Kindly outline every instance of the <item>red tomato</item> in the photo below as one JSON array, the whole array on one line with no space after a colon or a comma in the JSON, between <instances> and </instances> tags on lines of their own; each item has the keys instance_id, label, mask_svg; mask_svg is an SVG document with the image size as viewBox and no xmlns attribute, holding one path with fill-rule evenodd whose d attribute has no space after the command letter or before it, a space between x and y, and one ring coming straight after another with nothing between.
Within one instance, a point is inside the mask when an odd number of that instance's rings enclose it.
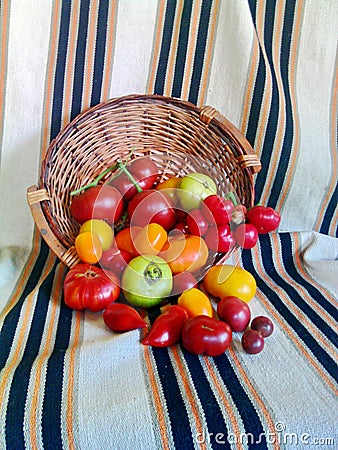
<instances>
[{"instance_id":1,"label":"red tomato","mask_svg":"<svg viewBox=\"0 0 338 450\"><path fill-rule=\"evenodd\" d=\"M197 288L197 281L195 277L192 273L185 271L184 271L173 276L173 284L172 295L179 295L183 292L189 289L193 288Z\"/></svg>"},{"instance_id":2,"label":"red tomato","mask_svg":"<svg viewBox=\"0 0 338 450\"><path fill-rule=\"evenodd\" d=\"M124 251L121 251L114 246L104 252L103 253L99 263L102 268L107 269L111 271L119 277L121 277L124 270L128 263L133 257L133 255Z\"/></svg>"},{"instance_id":3,"label":"red tomato","mask_svg":"<svg viewBox=\"0 0 338 450\"><path fill-rule=\"evenodd\" d=\"M189 212L186 219L186 223L188 227L189 232L194 235L201 236L205 235L208 229L209 223L205 217L201 209L194 209L190 211Z\"/></svg>"},{"instance_id":4,"label":"red tomato","mask_svg":"<svg viewBox=\"0 0 338 450\"><path fill-rule=\"evenodd\" d=\"M79 310L88 309L94 312L100 311L104 309L118 298L120 293L119 278L113 273L108 271L104 271L100 268L86 263L79 263L69 270L65 278L63 289L65 302L68 307Z\"/></svg>"},{"instance_id":5,"label":"red tomato","mask_svg":"<svg viewBox=\"0 0 338 450\"><path fill-rule=\"evenodd\" d=\"M123 209L123 201L120 192L112 186L106 185L102 185L89 188L83 192L73 197L70 207L70 211L72 216L78 223L82 224L88 220L95 219L99 219L104 220L111 225L115 223L121 216Z\"/></svg>"},{"instance_id":6,"label":"red tomato","mask_svg":"<svg viewBox=\"0 0 338 450\"><path fill-rule=\"evenodd\" d=\"M207 232L204 237L206 243L209 249L215 252L227 253L232 249L235 244L235 240L231 231L229 224L220 224L216 226L210 226Z\"/></svg>"},{"instance_id":7,"label":"red tomato","mask_svg":"<svg viewBox=\"0 0 338 450\"><path fill-rule=\"evenodd\" d=\"M268 233L277 229L280 223L281 219L280 214L271 207L259 206L258 205L248 210L247 214L247 218L249 222L255 226L260 234L264 234Z\"/></svg>"},{"instance_id":8,"label":"red tomato","mask_svg":"<svg viewBox=\"0 0 338 450\"><path fill-rule=\"evenodd\" d=\"M247 327L250 321L251 315L250 309L247 303L243 301L239 298L234 296L229 296L221 299L217 305L217 313L219 318L226 323L231 327L232 331L236 332L240 332L244 331Z\"/></svg>"},{"instance_id":9,"label":"red tomato","mask_svg":"<svg viewBox=\"0 0 338 450\"><path fill-rule=\"evenodd\" d=\"M154 184L157 179L159 174L159 170L155 162L151 160L151 158L147 156L143 156L135 159L129 163L126 167L134 179L142 190L146 190L151 188ZM132 181L126 173L121 173L118 177L111 182L111 184L118 189L124 198L124 199L129 200L137 193L137 189Z\"/></svg>"},{"instance_id":10,"label":"red tomato","mask_svg":"<svg viewBox=\"0 0 338 450\"><path fill-rule=\"evenodd\" d=\"M234 232L234 237L238 246L242 247L244 249L249 249L253 248L256 244L258 239L258 233L257 228L253 225L249 223L243 223L239 225L238 226Z\"/></svg>"},{"instance_id":11,"label":"red tomato","mask_svg":"<svg viewBox=\"0 0 338 450\"><path fill-rule=\"evenodd\" d=\"M203 315L199 315L189 319L189 320L184 323L182 330L182 343L185 349L194 354L205 354L208 356L217 356L225 352L226 349L230 346L232 339L232 331L228 324L226 323L211 317Z\"/></svg>"},{"instance_id":12,"label":"red tomato","mask_svg":"<svg viewBox=\"0 0 338 450\"><path fill-rule=\"evenodd\" d=\"M134 308L129 305L120 303L111 303L103 313L103 319L108 328L116 332L121 332L130 331L135 329L147 327L147 323Z\"/></svg>"},{"instance_id":13,"label":"red tomato","mask_svg":"<svg viewBox=\"0 0 338 450\"><path fill-rule=\"evenodd\" d=\"M225 224L230 222L234 209L234 205L232 201L215 194L210 196L206 197L202 203L202 210L206 218L212 223L213 220L217 224Z\"/></svg>"},{"instance_id":14,"label":"red tomato","mask_svg":"<svg viewBox=\"0 0 338 450\"><path fill-rule=\"evenodd\" d=\"M142 226L143 227L151 223L156 223L162 226L166 230L170 230L174 225L176 221L176 217L172 201L159 190L146 190L136 194L130 201L128 207L128 215L132 225Z\"/></svg>"}]
</instances>

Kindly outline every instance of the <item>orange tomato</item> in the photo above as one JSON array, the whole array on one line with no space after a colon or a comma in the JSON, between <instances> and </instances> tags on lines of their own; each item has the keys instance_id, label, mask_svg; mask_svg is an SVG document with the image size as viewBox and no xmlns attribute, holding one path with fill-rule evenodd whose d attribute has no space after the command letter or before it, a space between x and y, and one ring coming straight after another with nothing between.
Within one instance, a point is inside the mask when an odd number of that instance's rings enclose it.
<instances>
[{"instance_id":1,"label":"orange tomato","mask_svg":"<svg viewBox=\"0 0 338 450\"><path fill-rule=\"evenodd\" d=\"M172 236L164 246L160 255L168 264L174 274L181 273L186 271L192 273L197 271L204 266L208 258L208 248L203 238L193 235L186 235L180 234Z\"/></svg>"},{"instance_id":2,"label":"orange tomato","mask_svg":"<svg viewBox=\"0 0 338 450\"><path fill-rule=\"evenodd\" d=\"M156 223L150 223L141 229L134 240L134 246L139 255L155 255L159 253L167 241L167 233L165 229L160 225Z\"/></svg>"},{"instance_id":3,"label":"orange tomato","mask_svg":"<svg viewBox=\"0 0 338 450\"><path fill-rule=\"evenodd\" d=\"M177 190L178 185L180 182L181 178L179 177L171 177L166 180L163 181L156 186L156 189L164 191L165 196L166 195L173 201L174 205L178 205Z\"/></svg>"},{"instance_id":4,"label":"orange tomato","mask_svg":"<svg viewBox=\"0 0 338 450\"><path fill-rule=\"evenodd\" d=\"M135 256L139 255L138 254L135 248L134 244L134 240L135 240L138 233L142 228L143 227L137 226L131 226L133 227L128 227L123 229L116 234L115 239L115 243L118 248L120 251L124 251Z\"/></svg>"},{"instance_id":5,"label":"orange tomato","mask_svg":"<svg viewBox=\"0 0 338 450\"><path fill-rule=\"evenodd\" d=\"M96 234L89 231L85 231L77 235L75 242L75 247L78 255L81 261L91 264L96 264L100 259L103 253L102 246L101 242L99 238Z\"/></svg>"},{"instance_id":6,"label":"orange tomato","mask_svg":"<svg viewBox=\"0 0 338 450\"><path fill-rule=\"evenodd\" d=\"M211 303L207 295L197 288L192 288L183 292L178 299L178 305L184 307L188 313L190 318L199 315L205 315L211 317L213 316L213 311Z\"/></svg>"}]
</instances>

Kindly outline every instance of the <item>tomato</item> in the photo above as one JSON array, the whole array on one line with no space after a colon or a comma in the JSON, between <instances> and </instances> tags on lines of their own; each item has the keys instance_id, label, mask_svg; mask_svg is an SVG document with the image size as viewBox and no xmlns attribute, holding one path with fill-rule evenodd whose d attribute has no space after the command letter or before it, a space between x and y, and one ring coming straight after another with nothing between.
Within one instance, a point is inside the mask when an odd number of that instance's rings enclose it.
<instances>
[{"instance_id":1,"label":"tomato","mask_svg":"<svg viewBox=\"0 0 338 450\"><path fill-rule=\"evenodd\" d=\"M258 331L262 336L264 338L268 337L273 333L274 327L273 323L268 317L262 316L257 316L252 320L251 325L251 329Z\"/></svg>"},{"instance_id":2,"label":"tomato","mask_svg":"<svg viewBox=\"0 0 338 450\"><path fill-rule=\"evenodd\" d=\"M167 244L165 244L160 255L168 264L174 274L181 273L186 271L194 273L203 267L207 261L208 257L208 248L202 237L191 235L185 235L181 234L179 235L174 235L169 238Z\"/></svg>"},{"instance_id":3,"label":"tomato","mask_svg":"<svg viewBox=\"0 0 338 450\"><path fill-rule=\"evenodd\" d=\"M103 311L103 320L107 327L113 331L117 332L121 332L130 331L135 329L147 327L147 323L134 308L128 305L121 303L112 303Z\"/></svg>"},{"instance_id":4,"label":"tomato","mask_svg":"<svg viewBox=\"0 0 338 450\"><path fill-rule=\"evenodd\" d=\"M170 199L173 203L173 205L177 205L178 204L177 191L178 184L180 183L181 178L179 177L171 177L164 181L163 181L156 186L156 189L159 190L163 191L164 194L170 198Z\"/></svg>"},{"instance_id":5,"label":"tomato","mask_svg":"<svg viewBox=\"0 0 338 450\"><path fill-rule=\"evenodd\" d=\"M129 253L134 256L138 255L136 248L135 250L134 241L138 234L142 228L143 227L136 226L132 226L123 229L116 234L115 239L115 243L119 250Z\"/></svg>"},{"instance_id":6,"label":"tomato","mask_svg":"<svg viewBox=\"0 0 338 450\"><path fill-rule=\"evenodd\" d=\"M192 209L188 214L186 220L187 227L189 232L194 235L201 236L205 235L208 230L209 224L209 223L206 219L201 209Z\"/></svg>"},{"instance_id":7,"label":"tomato","mask_svg":"<svg viewBox=\"0 0 338 450\"><path fill-rule=\"evenodd\" d=\"M193 317L199 315L205 315L211 317L213 316L213 311L211 303L207 295L200 290L196 288L192 288L183 292L178 299L178 304L186 309L189 315L189 317Z\"/></svg>"},{"instance_id":8,"label":"tomato","mask_svg":"<svg viewBox=\"0 0 338 450\"><path fill-rule=\"evenodd\" d=\"M130 201L128 205L128 214L131 224L134 225L143 227L150 223L156 223L162 226L166 230L170 230L174 225L176 221L176 215L171 200L164 195L161 191L153 190L146 190L136 194Z\"/></svg>"},{"instance_id":9,"label":"tomato","mask_svg":"<svg viewBox=\"0 0 338 450\"><path fill-rule=\"evenodd\" d=\"M228 264L224 264L222 265L216 265L211 267L206 274L203 280L203 286L208 293L214 297L222 298L229 296L235 296L248 303L254 296L256 292L256 282L251 273L240 267L238 267Z\"/></svg>"},{"instance_id":10,"label":"tomato","mask_svg":"<svg viewBox=\"0 0 338 450\"><path fill-rule=\"evenodd\" d=\"M181 331L184 324L188 319L188 313L182 306L176 305L168 305L165 309L163 313L156 318L147 336L142 340L142 344L158 347L168 347L178 342L181 336Z\"/></svg>"},{"instance_id":11,"label":"tomato","mask_svg":"<svg viewBox=\"0 0 338 450\"><path fill-rule=\"evenodd\" d=\"M228 324L214 318L204 315L200 315L191 318L184 323L182 330L182 344L185 349L191 353L196 354L204 354L208 356L217 356L223 354L231 344L232 338L232 331Z\"/></svg>"},{"instance_id":12,"label":"tomato","mask_svg":"<svg viewBox=\"0 0 338 450\"><path fill-rule=\"evenodd\" d=\"M104 309L111 303L115 301L119 297L120 291L119 281L115 274L109 271L104 271L100 268L86 263L79 263L71 268L66 275L63 286L64 300L66 305L71 308L79 310L88 309L94 312L100 311Z\"/></svg>"},{"instance_id":13,"label":"tomato","mask_svg":"<svg viewBox=\"0 0 338 450\"><path fill-rule=\"evenodd\" d=\"M204 237L206 243L209 249L215 252L227 253L233 248L235 244L235 240L233 235L229 224L222 224L210 226L207 232Z\"/></svg>"},{"instance_id":14,"label":"tomato","mask_svg":"<svg viewBox=\"0 0 338 450\"><path fill-rule=\"evenodd\" d=\"M114 237L114 233L112 227L106 222L102 220L96 219L92 219L83 223L79 230L79 234L88 231L96 234L99 238L101 242L103 252L104 251L111 247L113 243Z\"/></svg>"},{"instance_id":15,"label":"tomato","mask_svg":"<svg viewBox=\"0 0 338 450\"><path fill-rule=\"evenodd\" d=\"M239 225L238 225L235 231L234 232L234 237L236 241L237 245L238 245L244 249L250 249L254 247L257 243L258 239L258 233L257 228L253 225L249 223L243 223Z\"/></svg>"},{"instance_id":16,"label":"tomato","mask_svg":"<svg viewBox=\"0 0 338 450\"><path fill-rule=\"evenodd\" d=\"M195 277L192 273L184 271L173 276L173 284L172 295L178 295L185 291L185 290L193 288L196 288L198 283Z\"/></svg>"},{"instance_id":17,"label":"tomato","mask_svg":"<svg viewBox=\"0 0 338 450\"><path fill-rule=\"evenodd\" d=\"M234 205L232 201L224 198L218 195L214 194L206 197L202 203L201 207L204 214L207 219L211 222L213 220L217 224L228 224L232 218L232 214L234 210Z\"/></svg>"},{"instance_id":18,"label":"tomato","mask_svg":"<svg viewBox=\"0 0 338 450\"><path fill-rule=\"evenodd\" d=\"M247 220L253 225L257 228L258 233L265 234L273 231L277 229L280 223L281 219L280 214L271 207L259 206L258 205L248 210L247 215Z\"/></svg>"},{"instance_id":19,"label":"tomato","mask_svg":"<svg viewBox=\"0 0 338 450\"><path fill-rule=\"evenodd\" d=\"M199 208L203 200L208 196L217 193L217 187L215 183L208 175L201 173L193 172L182 177L178 185L177 196L179 200L180 204L185 211L188 211L192 209Z\"/></svg>"},{"instance_id":20,"label":"tomato","mask_svg":"<svg viewBox=\"0 0 338 450\"><path fill-rule=\"evenodd\" d=\"M217 305L217 314L220 320L224 321L231 327L232 331L237 332L241 332L245 330L249 324L251 316L251 312L249 306L244 301L237 297L231 296L222 298Z\"/></svg>"},{"instance_id":21,"label":"tomato","mask_svg":"<svg viewBox=\"0 0 338 450\"><path fill-rule=\"evenodd\" d=\"M165 229L160 225L156 223L150 223L141 229L138 233L134 241L134 246L138 254L138 255L147 254L158 254L161 250L167 241L167 233Z\"/></svg>"},{"instance_id":22,"label":"tomato","mask_svg":"<svg viewBox=\"0 0 338 450\"><path fill-rule=\"evenodd\" d=\"M104 220L111 225L115 223L121 216L123 209L123 201L120 192L112 186L108 185L102 185L89 188L83 192L73 197L70 207L70 211L72 216L78 223L82 224L88 220L93 219L99 219Z\"/></svg>"},{"instance_id":23,"label":"tomato","mask_svg":"<svg viewBox=\"0 0 338 450\"><path fill-rule=\"evenodd\" d=\"M248 329L243 334L241 340L242 346L244 351L249 354L257 354L261 352L263 350L264 346L264 339L261 334L257 331L256 330Z\"/></svg>"},{"instance_id":24,"label":"tomato","mask_svg":"<svg viewBox=\"0 0 338 450\"><path fill-rule=\"evenodd\" d=\"M126 267L128 263L133 257L133 255L124 251L120 251L117 247L113 246L108 249L109 250L104 251L101 258L99 262L100 266L111 271L119 277L121 277L123 272Z\"/></svg>"},{"instance_id":25,"label":"tomato","mask_svg":"<svg viewBox=\"0 0 338 450\"><path fill-rule=\"evenodd\" d=\"M96 264L100 259L103 253L102 246L101 242L99 238L96 234L88 231L78 234L75 240L75 248L80 259L84 262L91 264Z\"/></svg>"},{"instance_id":26,"label":"tomato","mask_svg":"<svg viewBox=\"0 0 338 450\"><path fill-rule=\"evenodd\" d=\"M131 161L126 167L129 172L138 185L143 190L151 189L158 177L159 173L159 169L153 160L147 156L142 156ZM118 189L125 200L129 200L137 193L137 189L130 177L126 173L122 172L118 177L113 180L110 184Z\"/></svg>"},{"instance_id":27,"label":"tomato","mask_svg":"<svg viewBox=\"0 0 338 450\"><path fill-rule=\"evenodd\" d=\"M172 288L172 274L169 266L163 259L156 255L144 255L133 258L128 264L123 273L121 283L124 296L133 305L146 308L159 304L164 299L170 295Z\"/></svg>"}]
</instances>

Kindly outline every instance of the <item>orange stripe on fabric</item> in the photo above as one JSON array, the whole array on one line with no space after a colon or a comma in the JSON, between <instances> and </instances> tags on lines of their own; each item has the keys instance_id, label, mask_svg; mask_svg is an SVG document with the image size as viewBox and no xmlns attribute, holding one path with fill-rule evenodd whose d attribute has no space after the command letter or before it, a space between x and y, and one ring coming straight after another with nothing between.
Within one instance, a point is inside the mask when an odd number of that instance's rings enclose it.
<instances>
[{"instance_id":1,"label":"orange stripe on fabric","mask_svg":"<svg viewBox=\"0 0 338 450\"><path fill-rule=\"evenodd\" d=\"M29 333L29 321L32 317L32 313L34 304L34 299L36 296L41 285L49 274L55 262L56 256L50 252L46 263L41 274L41 276L34 289L27 297L25 301L25 310L18 337L13 344L12 355L2 373L0 384L0 404L3 404L5 391L5 387L11 374L13 373L18 363L21 353L25 347L24 343Z\"/></svg>"},{"instance_id":2,"label":"orange stripe on fabric","mask_svg":"<svg viewBox=\"0 0 338 450\"><path fill-rule=\"evenodd\" d=\"M279 0L275 16L277 19L274 27L273 48L273 61L278 91L279 103L279 111L276 138L272 152L269 168L269 175L265 181L264 189L260 200L263 205L267 204L272 185L274 181L280 158L280 152L282 145L285 130L286 120L286 111L284 91L280 67L280 57L281 41L283 29L284 8L285 4L284 0Z\"/></svg>"},{"instance_id":3,"label":"orange stripe on fabric","mask_svg":"<svg viewBox=\"0 0 338 450\"><path fill-rule=\"evenodd\" d=\"M33 245L32 249L25 266L21 274L20 275L20 279L17 284L13 292L9 301L0 315L0 321L4 318L17 302L19 297L22 293L24 288L31 273L33 267L37 259L40 249L40 234L35 228L33 238Z\"/></svg>"},{"instance_id":4,"label":"orange stripe on fabric","mask_svg":"<svg viewBox=\"0 0 338 450\"><path fill-rule=\"evenodd\" d=\"M162 443L162 448L165 450L170 450L168 443L168 437L165 418L164 413L164 408L162 404L156 379L150 355L150 349L146 346L144 346L144 353L150 385L152 389L153 396L156 410L158 418L160 432Z\"/></svg>"},{"instance_id":5,"label":"orange stripe on fabric","mask_svg":"<svg viewBox=\"0 0 338 450\"><path fill-rule=\"evenodd\" d=\"M181 381L183 385L184 389L184 395L186 399L189 403L196 425L197 436L203 435L203 425L199 415L198 407L196 403L194 392L193 392L189 383L188 378L186 374L186 370L181 360L177 347L173 346L171 349L174 359L180 374ZM200 448L204 450L206 449L206 443L200 443Z\"/></svg>"},{"instance_id":6,"label":"orange stripe on fabric","mask_svg":"<svg viewBox=\"0 0 338 450\"><path fill-rule=\"evenodd\" d=\"M65 74L64 101L64 110L62 122L62 128L66 126L70 119L73 81L74 77L75 55L77 36L78 25L79 21L80 9L80 4L79 0L74 0L72 3L71 14L70 29L68 45L67 62L66 61Z\"/></svg>"},{"instance_id":7,"label":"orange stripe on fabric","mask_svg":"<svg viewBox=\"0 0 338 450\"><path fill-rule=\"evenodd\" d=\"M75 450L74 427L74 396L75 374L75 370L76 358L79 346L81 331L82 318L83 314L79 311L75 311L75 326L73 342L70 348L69 365L67 373L68 379L68 389L66 394L67 398L66 405L67 405L66 414L66 424L68 440L69 450Z\"/></svg>"},{"instance_id":8,"label":"orange stripe on fabric","mask_svg":"<svg viewBox=\"0 0 338 450\"><path fill-rule=\"evenodd\" d=\"M166 79L166 84L164 90L164 95L170 96L171 94L175 66L177 49L181 23L183 7L183 0L178 0L178 6L175 18L174 26L171 45L170 54L168 62L167 74Z\"/></svg>"},{"instance_id":9,"label":"orange stripe on fabric","mask_svg":"<svg viewBox=\"0 0 338 450\"><path fill-rule=\"evenodd\" d=\"M32 449L37 449L41 447L37 437L39 424L37 421L38 413L38 407L39 393L44 391L44 387L42 381L42 371L47 359L50 354L53 347L53 334L56 323L56 315L59 303L56 299L57 296L62 290L64 266L59 265L56 271L55 280L51 297L51 312L48 321L48 327L46 326L47 330L44 347L40 352L38 357L36 360L36 365L34 387L32 395L31 407L29 416L30 418L30 442Z\"/></svg>"},{"instance_id":10,"label":"orange stripe on fabric","mask_svg":"<svg viewBox=\"0 0 338 450\"><path fill-rule=\"evenodd\" d=\"M189 37L185 67L183 83L182 84L181 99L188 100L190 84L191 80L195 51L197 39L198 27L198 20L201 7L201 0L196 0L193 4L193 9Z\"/></svg>"},{"instance_id":11,"label":"orange stripe on fabric","mask_svg":"<svg viewBox=\"0 0 338 450\"><path fill-rule=\"evenodd\" d=\"M41 157L43 158L47 150L49 144L50 128L51 112L53 97L53 83L56 65L57 53L58 32L61 13L61 0L55 0L53 4L52 23L51 34L49 56L49 60L47 72L46 83L44 115L43 127L42 134L42 146Z\"/></svg>"},{"instance_id":12,"label":"orange stripe on fabric","mask_svg":"<svg viewBox=\"0 0 338 450\"><path fill-rule=\"evenodd\" d=\"M162 36L164 24L166 2L159 0L157 16L157 25L155 33L154 41L154 45L152 55L152 60L150 69L150 73L148 81L147 89L147 93L149 94L154 92L156 72L157 72L157 68L160 51L160 47Z\"/></svg>"},{"instance_id":13,"label":"orange stripe on fabric","mask_svg":"<svg viewBox=\"0 0 338 450\"><path fill-rule=\"evenodd\" d=\"M270 435L274 435L276 431L274 422L271 416L267 407L266 407L264 402L258 394L251 382L238 357L235 351L230 347L228 351L236 367L236 368L240 375L243 382L247 387L256 404L260 409L263 414L270 431ZM279 444L276 440L273 444L273 449L277 450L281 449Z\"/></svg>"},{"instance_id":14,"label":"orange stripe on fabric","mask_svg":"<svg viewBox=\"0 0 338 450\"><path fill-rule=\"evenodd\" d=\"M327 352L330 353L332 358L335 359L337 357L336 353L330 344L322 334L318 330L301 310L297 308L295 304L292 302L287 294L283 292L280 292L280 296L286 306L287 305L289 310L299 319L301 323L305 325L307 329L311 331L312 334ZM291 285L295 284L291 277L289 277L281 261L281 250L279 247L279 243L277 235L273 233L270 235L272 236L273 252L277 257L274 261L274 264L279 274L284 280L288 281ZM308 295L305 289L298 285L297 290L312 307L318 312L319 309L316 304L312 299L310 295ZM330 320L328 316L326 318L331 327L335 328L335 324L333 320Z\"/></svg>"},{"instance_id":15,"label":"orange stripe on fabric","mask_svg":"<svg viewBox=\"0 0 338 450\"><path fill-rule=\"evenodd\" d=\"M0 118L1 122L0 131L0 135L2 134L3 122L5 95L6 72L7 68L7 43L8 37L9 21L10 3L8 0L4 0L1 5L1 17L0 15L1 23L0 21L1 29L1 51L0 70Z\"/></svg>"},{"instance_id":16,"label":"orange stripe on fabric","mask_svg":"<svg viewBox=\"0 0 338 450\"><path fill-rule=\"evenodd\" d=\"M212 59L215 40L216 31L218 20L220 5L220 0L214 0L212 10L209 29L210 29L209 36L207 43L207 48L205 56L202 74L200 85L200 89L198 105L202 107L205 105L207 89L211 70L211 63Z\"/></svg>"},{"instance_id":17,"label":"orange stripe on fabric","mask_svg":"<svg viewBox=\"0 0 338 450\"><path fill-rule=\"evenodd\" d=\"M217 391L218 395L226 409L229 418L231 423L231 426L235 436L241 436L241 431L238 425L237 419L229 402L224 392L223 386L220 384L219 379L215 372L215 371L210 362L209 357L203 355L203 358L209 374ZM236 439L236 449L244 449L243 444Z\"/></svg>"},{"instance_id":18,"label":"orange stripe on fabric","mask_svg":"<svg viewBox=\"0 0 338 450\"><path fill-rule=\"evenodd\" d=\"M91 101L91 92L93 79L94 64L95 44L96 30L97 26L98 6L98 0L92 0L90 3L90 15L88 29L88 37L86 53L85 72L84 80L83 99L83 105L85 109L90 107Z\"/></svg>"},{"instance_id":19,"label":"orange stripe on fabric","mask_svg":"<svg viewBox=\"0 0 338 450\"><path fill-rule=\"evenodd\" d=\"M283 330L286 335L291 339L294 344L309 363L313 367L332 390L333 392L338 394L338 390L335 384L327 375L323 370L319 364L311 357L309 352L301 342L300 340L290 328L290 327L286 325L279 315L272 306L270 302L266 300L263 294L258 290L256 294L259 298L264 307L268 310L270 314L278 324L279 328ZM276 290L276 286L271 284L269 277L265 273L264 269L260 261L257 248L254 248L254 260L257 261L256 269L260 276L264 281L267 284L271 286Z\"/></svg>"},{"instance_id":20,"label":"orange stripe on fabric","mask_svg":"<svg viewBox=\"0 0 338 450\"><path fill-rule=\"evenodd\" d=\"M113 61L114 45L116 28L117 14L117 0L110 0L109 5L110 11L108 19L108 29L107 34L108 36L106 45L105 60L105 70L103 79L102 90L102 101L107 101L110 96L110 88L113 66Z\"/></svg>"},{"instance_id":21,"label":"orange stripe on fabric","mask_svg":"<svg viewBox=\"0 0 338 450\"><path fill-rule=\"evenodd\" d=\"M291 156L289 163L288 174L285 178L281 192L279 202L282 207L285 202L285 200L290 188L295 170L299 152L300 134L300 128L298 111L297 107L296 84L296 71L298 51L303 8L303 0L298 0L297 5L297 9L294 20L293 38L291 44L290 54L291 54L289 66L289 81L291 102L293 113L292 112L294 127L294 139Z\"/></svg>"}]
</instances>

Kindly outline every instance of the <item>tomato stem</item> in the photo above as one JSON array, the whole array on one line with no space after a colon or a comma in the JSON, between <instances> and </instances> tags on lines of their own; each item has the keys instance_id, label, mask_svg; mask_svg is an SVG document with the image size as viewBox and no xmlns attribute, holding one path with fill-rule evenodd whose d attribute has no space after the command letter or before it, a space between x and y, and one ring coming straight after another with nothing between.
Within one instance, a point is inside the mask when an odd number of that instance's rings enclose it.
<instances>
[{"instance_id":1,"label":"tomato stem","mask_svg":"<svg viewBox=\"0 0 338 450\"><path fill-rule=\"evenodd\" d=\"M140 187L138 183L132 175L128 170L125 165L120 160L119 162L118 160L117 165L121 172L125 173L127 176L132 182L135 187L139 193L143 191L141 187Z\"/></svg>"}]
</instances>

